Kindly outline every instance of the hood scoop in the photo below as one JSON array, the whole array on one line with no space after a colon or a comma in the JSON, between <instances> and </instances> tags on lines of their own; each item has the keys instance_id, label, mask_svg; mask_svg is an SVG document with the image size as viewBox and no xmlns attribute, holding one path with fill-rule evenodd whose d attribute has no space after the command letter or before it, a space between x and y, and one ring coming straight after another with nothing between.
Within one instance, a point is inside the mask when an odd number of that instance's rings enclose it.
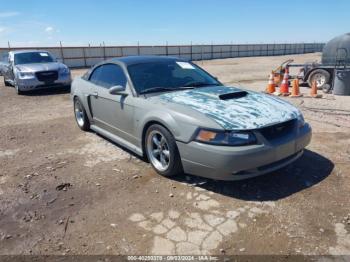
<instances>
[{"instance_id":1,"label":"hood scoop","mask_svg":"<svg viewBox=\"0 0 350 262\"><path fill-rule=\"evenodd\" d=\"M236 99L241 98L247 96L248 93L245 91L237 91L239 92L235 92L223 94L219 95L220 100L225 100Z\"/></svg>"}]
</instances>

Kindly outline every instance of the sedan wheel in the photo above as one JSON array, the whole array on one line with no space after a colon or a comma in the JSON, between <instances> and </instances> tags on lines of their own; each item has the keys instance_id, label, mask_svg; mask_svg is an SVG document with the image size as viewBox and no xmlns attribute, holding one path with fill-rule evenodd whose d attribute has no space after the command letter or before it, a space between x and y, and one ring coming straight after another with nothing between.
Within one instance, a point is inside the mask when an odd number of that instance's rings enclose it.
<instances>
[{"instance_id":1,"label":"sedan wheel","mask_svg":"<svg viewBox=\"0 0 350 262\"><path fill-rule=\"evenodd\" d=\"M20 95L22 95L23 92L21 91L17 83L15 82L14 81L14 86L17 94Z\"/></svg>"},{"instance_id":2,"label":"sedan wheel","mask_svg":"<svg viewBox=\"0 0 350 262\"><path fill-rule=\"evenodd\" d=\"M164 176L171 176L176 175L182 173L182 166L180 156L177 148L176 143L174 138L168 130L162 126L158 125L152 125L147 131L145 145L147 157L154 168L158 173Z\"/></svg>"},{"instance_id":3,"label":"sedan wheel","mask_svg":"<svg viewBox=\"0 0 350 262\"><path fill-rule=\"evenodd\" d=\"M78 98L77 97L74 101L74 106L75 118L79 128L85 131L89 130L90 125L89 122L86 112L82 104Z\"/></svg>"}]
</instances>

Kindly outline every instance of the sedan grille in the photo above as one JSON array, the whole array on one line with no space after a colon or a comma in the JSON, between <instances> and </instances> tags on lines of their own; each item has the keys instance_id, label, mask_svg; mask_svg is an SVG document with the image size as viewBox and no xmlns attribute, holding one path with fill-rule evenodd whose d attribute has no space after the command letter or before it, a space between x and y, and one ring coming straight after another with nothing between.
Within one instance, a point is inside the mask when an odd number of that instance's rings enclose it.
<instances>
[{"instance_id":1,"label":"sedan grille","mask_svg":"<svg viewBox=\"0 0 350 262\"><path fill-rule=\"evenodd\" d=\"M58 78L58 71L41 71L43 72L38 72L35 74L38 80L42 82L49 83L51 83L57 80Z\"/></svg>"},{"instance_id":2,"label":"sedan grille","mask_svg":"<svg viewBox=\"0 0 350 262\"><path fill-rule=\"evenodd\" d=\"M296 120L293 120L295 119L282 123L263 128L259 130L264 137L268 140L272 140L280 137L285 136L293 132L294 128L296 124Z\"/></svg>"}]
</instances>

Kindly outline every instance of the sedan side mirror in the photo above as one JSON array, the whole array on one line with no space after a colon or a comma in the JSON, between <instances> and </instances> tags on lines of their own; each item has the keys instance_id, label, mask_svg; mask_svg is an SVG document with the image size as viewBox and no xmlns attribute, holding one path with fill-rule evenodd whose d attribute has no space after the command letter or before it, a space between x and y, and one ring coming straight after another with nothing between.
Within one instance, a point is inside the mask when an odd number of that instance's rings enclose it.
<instances>
[{"instance_id":1,"label":"sedan side mirror","mask_svg":"<svg viewBox=\"0 0 350 262\"><path fill-rule=\"evenodd\" d=\"M116 85L118 86L113 86L109 89L109 93L112 95L127 95L127 92L125 91L125 87L124 87L120 85Z\"/></svg>"}]
</instances>

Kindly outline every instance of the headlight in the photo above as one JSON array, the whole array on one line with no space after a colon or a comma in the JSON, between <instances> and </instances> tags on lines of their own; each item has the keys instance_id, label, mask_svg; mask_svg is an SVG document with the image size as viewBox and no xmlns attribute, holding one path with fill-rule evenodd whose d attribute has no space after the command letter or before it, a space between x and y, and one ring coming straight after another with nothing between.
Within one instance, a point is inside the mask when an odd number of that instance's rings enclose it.
<instances>
[{"instance_id":1,"label":"headlight","mask_svg":"<svg viewBox=\"0 0 350 262\"><path fill-rule=\"evenodd\" d=\"M298 118L298 127L301 128L305 125L305 121L303 116L301 113L299 114L297 120Z\"/></svg>"},{"instance_id":2,"label":"headlight","mask_svg":"<svg viewBox=\"0 0 350 262\"><path fill-rule=\"evenodd\" d=\"M19 72L19 78L24 79L34 78L34 72Z\"/></svg>"},{"instance_id":3,"label":"headlight","mask_svg":"<svg viewBox=\"0 0 350 262\"><path fill-rule=\"evenodd\" d=\"M64 67L60 68L60 74L63 75L67 75L71 72L70 71L68 67Z\"/></svg>"},{"instance_id":4,"label":"headlight","mask_svg":"<svg viewBox=\"0 0 350 262\"><path fill-rule=\"evenodd\" d=\"M211 144L215 145L234 146L240 146L254 144L257 142L255 135L251 132L247 131L248 132L242 131L216 131L203 129L199 129L196 134L195 140L199 142Z\"/></svg>"}]
</instances>

